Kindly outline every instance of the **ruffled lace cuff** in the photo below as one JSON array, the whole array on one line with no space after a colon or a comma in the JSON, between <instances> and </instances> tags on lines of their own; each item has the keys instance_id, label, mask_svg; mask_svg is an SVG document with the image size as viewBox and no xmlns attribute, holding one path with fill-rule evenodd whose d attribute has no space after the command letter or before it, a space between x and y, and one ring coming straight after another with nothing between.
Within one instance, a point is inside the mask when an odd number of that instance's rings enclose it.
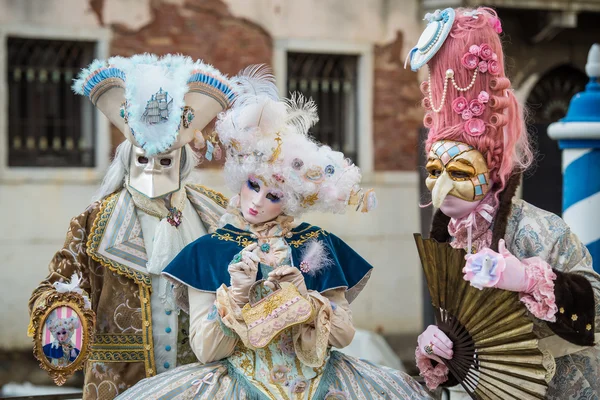
<instances>
[{"instance_id":1,"label":"ruffled lace cuff","mask_svg":"<svg viewBox=\"0 0 600 400\"><path fill-rule=\"evenodd\" d=\"M315 291L309 291L309 298L313 311L313 318L306 323L294 326L292 329L292 333L295 351L298 358L303 364L312 367L318 367L322 366L328 354L328 348L331 329L331 320L332 310L329 300Z\"/></svg>"},{"instance_id":2,"label":"ruffled lace cuff","mask_svg":"<svg viewBox=\"0 0 600 400\"><path fill-rule=\"evenodd\" d=\"M521 261L526 268L526 272L531 283L528 292L520 294L520 299L526 306L530 313L539 319L551 322L555 322L558 309L556 305L555 294L555 286L554 282L557 277L551 267L543 260L539 256L527 259Z\"/></svg>"},{"instance_id":3,"label":"ruffled lace cuff","mask_svg":"<svg viewBox=\"0 0 600 400\"><path fill-rule=\"evenodd\" d=\"M445 364L439 363L434 367L431 359L421 352L421 350L418 345L415 351L416 364L420 372L420 376L424 378L426 385L430 390L434 390L441 384L447 381L449 369Z\"/></svg>"},{"instance_id":4,"label":"ruffled lace cuff","mask_svg":"<svg viewBox=\"0 0 600 400\"><path fill-rule=\"evenodd\" d=\"M219 316L219 322L224 333L228 336L234 335L234 332L238 336L246 347L253 348L249 342L247 327L242 316L241 309L232 297L228 288L224 285L223 285L217 289L215 305Z\"/></svg>"}]
</instances>

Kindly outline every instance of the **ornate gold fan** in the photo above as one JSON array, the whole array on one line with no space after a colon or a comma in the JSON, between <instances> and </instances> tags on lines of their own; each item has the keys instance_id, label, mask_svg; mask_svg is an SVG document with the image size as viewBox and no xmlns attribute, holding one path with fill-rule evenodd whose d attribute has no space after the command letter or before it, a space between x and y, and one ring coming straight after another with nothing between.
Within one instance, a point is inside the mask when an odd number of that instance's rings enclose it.
<instances>
[{"instance_id":1,"label":"ornate gold fan","mask_svg":"<svg viewBox=\"0 0 600 400\"><path fill-rule=\"evenodd\" d=\"M423 239L420 234L415 234L415 239L430 293L438 327L453 341L453 360L443 360L453 375L473 399L543 399L547 390L547 385L554 375L555 365L552 356L539 350L537 337L533 334L533 324L527 315L527 309L519 300L517 293L490 288L482 290L476 289L463 279L462 270L465 264L465 251L454 249L447 243L440 243L432 239Z\"/></svg>"}]
</instances>

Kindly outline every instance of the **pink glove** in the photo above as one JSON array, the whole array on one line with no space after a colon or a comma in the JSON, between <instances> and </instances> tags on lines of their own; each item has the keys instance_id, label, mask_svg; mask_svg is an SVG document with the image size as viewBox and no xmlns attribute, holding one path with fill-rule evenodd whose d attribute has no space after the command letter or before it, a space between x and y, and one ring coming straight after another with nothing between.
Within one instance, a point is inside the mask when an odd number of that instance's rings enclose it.
<instances>
[{"instance_id":1,"label":"pink glove","mask_svg":"<svg viewBox=\"0 0 600 400\"><path fill-rule=\"evenodd\" d=\"M440 357L450 360L453 356L453 343L444 332L434 325L429 325L423 333L418 338L418 345L420 350L426 357L434 360L442 364Z\"/></svg>"},{"instance_id":2,"label":"pink glove","mask_svg":"<svg viewBox=\"0 0 600 400\"><path fill-rule=\"evenodd\" d=\"M471 285L479 289L487 286L520 293L520 299L531 313L537 318L552 322L556 321L555 315L558 309L555 303L554 282L557 277L549 264L540 257L533 257L522 260L518 259L507 250L504 240L499 240L499 254L486 248L475 254L466 256L467 262L463 270L465 280L470 281Z\"/></svg>"},{"instance_id":3,"label":"pink glove","mask_svg":"<svg viewBox=\"0 0 600 400\"><path fill-rule=\"evenodd\" d=\"M280 282L289 282L293 284L297 287L300 294L304 297L308 297L308 291L305 282L304 278L301 272L298 268L289 266L282 266L270 272L267 282L265 284L273 289L274 287L271 282L277 281Z\"/></svg>"},{"instance_id":4,"label":"pink glove","mask_svg":"<svg viewBox=\"0 0 600 400\"><path fill-rule=\"evenodd\" d=\"M492 287L517 292L526 293L530 293L536 285L536 280L529 276L523 263L513 255L506 248L505 242L502 238L499 242L499 254L488 248L481 249L478 253L466 256L467 262L463 270L465 280L470 281L472 286L481 289L484 287Z\"/></svg>"}]
</instances>

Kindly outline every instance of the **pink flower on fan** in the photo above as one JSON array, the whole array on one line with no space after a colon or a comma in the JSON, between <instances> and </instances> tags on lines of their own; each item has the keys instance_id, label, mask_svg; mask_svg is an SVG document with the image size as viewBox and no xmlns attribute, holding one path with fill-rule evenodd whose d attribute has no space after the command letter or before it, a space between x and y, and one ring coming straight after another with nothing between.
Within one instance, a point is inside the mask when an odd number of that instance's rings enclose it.
<instances>
[{"instance_id":1,"label":"pink flower on fan","mask_svg":"<svg viewBox=\"0 0 600 400\"><path fill-rule=\"evenodd\" d=\"M499 34L502 33L502 28L501 21L496 17L491 16L488 20L490 24L495 31L495 32Z\"/></svg>"},{"instance_id":2,"label":"pink flower on fan","mask_svg":"<svg viewBox=\"0 0 600 400\"><path fill-rule=\"evenodd\" d=\"M473 114L470 109L466 109L461 113L462 119L466 120L470 120L473 116Z\"/></svg>"},{"instance_id":3,"label":"pink flower on fan","mask_svg":"<svg viewBox=\"0 0 600 400\"><path fill-rule=\"evenodd\" d=\"M488 67L488 72L493 75L498 75L500 72L500 67L499 63L495 60L488 61L487 69Z\"/></svg>"},{"instance_id":4,"label":"pink flower on fan","mask_svg":"<svg viewBox=\"0 0 600 400\"><path fill-rule=\"evenodd\" d=\"M482 44L480 47L480 51L479 56L482 60L486 61L492 59L494 53L491 47L487 44Z\"/></svg>"},{"instance_id":5,"label":"pink flower on fan","mask_svg":"<svg viewBox=\"0 0 600 400\"><path fill-rule=\"evenodd\" d=\"M461 113L468 108L468 103L465 97L461 96L458 96L452 103L452 108L455 112L460 114Z\"/></svg>"},{"instance_id":6,"label":"pink flower on fan","mask_svg":"<svg viewBox=\"0 0 600 400\"><path fill-rule=\"evenodd\" d=\"M473 116L479 116L483 114L485 107L483 104L476 99L473 99L469 104L469 109L471 112Z\"/></svg>"},{"instance_id":7,"label":"pink flower on fan","mask_svg":"<svg viewBox=\"0 0 600 400\"><path fill-rule=\"evenodd\" d=\"M464 123L464 129L466 133L472 136L479 136L485 132L486 127L484 121L478 118L471 118Z\"/></svg>"},{"instance_id":8,"label":"pink flower on fan","mask_svg":"<svg viewBox=\"0 0 600 400\"><path fill-rule=\"evenodd\" d=\"M478 68L481 73L486 73L488 69L488 62L486 61L482 61L478 63Z\"/></svg>"},{"instance_id":9,"label":"pink flower on fan","mask_svg":"<svg viewBox=\"0 0 600 400\"><path fill-rule=\"evenodd\" d=\"M461 61L463 66L468 69L470 70L474 70L478 65L479 61L479 57L475 55L468 52L464 54Z\"/></svg>"},{"instance_id":10,"label":"pink flower on fan","mask_svg":"<svg viewBox=\"0 0 600 400\"><path fill-rule=\"evenodd\" d=\"M479 56L480 48L479 46L475 45L471 45L469 48L469 53L475 55L475 56Z\"/></svg>"},{"instance_id":11,"label":"pink flower on fan","mask_svg":"<svg viewBox=\"0 0 600 400\"><path fill-rule=\"evenodd\" d=\"M485 91L481 91L478 96L477 99L480 103L484 104L488 102L490 97L488 93Z\"/></svg>"}]
</instances>

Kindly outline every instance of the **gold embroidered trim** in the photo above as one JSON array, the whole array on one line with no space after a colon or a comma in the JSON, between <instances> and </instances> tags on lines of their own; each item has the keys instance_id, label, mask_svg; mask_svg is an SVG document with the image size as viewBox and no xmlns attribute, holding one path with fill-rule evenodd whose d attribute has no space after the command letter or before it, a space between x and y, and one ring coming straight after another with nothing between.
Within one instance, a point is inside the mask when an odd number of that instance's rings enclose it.
<instances>
[{"instance_id":1,"label":"gold embroidered trim","mask_svg":"<svg viewBox=\"0 0 600 400\"><path fill-rule=\"evenodd\" d=\"M268 346L264 348L265 356L264 358L266 358L268 367L269 367L269 371L272 371L274 366L273 363L273 357L272 352L269 346ZM281 396L281 398L285 400L289 400L290 399L280 385L271 383L272 388L274 386L277 390ZM262 382L258 381L264 389L265 390L271 395L271 393L268 389Z\"/></svg>"},{"instance_id":2,"label":"gold embroidered trim","mask_svg":"<svg viewBox=\"0 0 600 400\"><path fill-rule=\"evenodd\" d=\"M221 193L208 188L202 185L194 184L188 184L185 186L207 197L212 200L218 205L223 208L227 208L229 200Z\"/></svg>"},{"instance_id":3,"label":"gold embroidered trim","mask_svg":"<svg viewBox=\"0 0 600 400\"><path fill-rule=\"evenodd\" d=\"M210 236L221 240L234 242L239 245L245 247L257 241L257 240L253 238L251 233L234 231L224 228L218 229L228 233L222 234L215 232ZM291 246L298 248L308 241L319 237L320 235L327 236L329 233L323 229L320 229L300 236L300 239L287 241ZM296 232L292 230L291 232L295 236L311 229L312 225L300 231ZM264 237L259 239L265 239Z\"/></svg>"},{"instance_id":4,"label":"gold embroidered trim","mask_svg":"<svg viewBox=\"0 0 600 400\"><path fill-rule=\"evenodd\" d=\"M142 335L120 334L96 334L94 343L91 348L91 352L90 361L107 362L143 362L145 359L143 341Z\"/></svg>"},{"instance_id":5,"label":"gold embroidered trim","mask_svg":"<svg viewBox=\"0 0 600 400\"><path fill-rule=\"evenodd\" d=\"M211 235L211 237L216 238L220 240L229 241L237 243L239 246L246 247L251 244L257 241L255 240L249 239L243 235L236 235L235 237L229 233L221 234L217 232L216 232Z\"/></svg>"},{"instance_id":6,"label":"gold embroidered trim","mask_svg":"<svg viewBox=\"0 0 600 400\"><path fill-rule=\"evenodd\" d=\"M151 287L151 280L150 276L145 275L137 271L122 264L112 260L96 252L103 236L111 215L122 191L108 196L102 203L98 214L92 226L91 233L88 238L86 252L91 258L103 266L116 273L131 279L136 283L147 287Z\"/></svg>"},{"instance_id":7,"label":"gold embroidered trim","mask_svg":"<svg viewBox=\"0 0 600 400\"><path fill-rule=\"evenodd\" d=\"M221 228L219 229L236 235L243 236L251 237L252 234L248 232L242 231L242 232L230 230L226 228Z\"/></svg>"},{"instance_id":8,"label":"gold embroidered trim","mask_svg":"<svg viewBox=\"0 0 600 400\"><path fill-rule=\"evenodd\" d=\"M141 304L142 324L142 337L143 349L145 353L144 362L145 360L145 365L146 377L153 377L156 373L156 369L154 355L154 351L152 331L152 321L150 299L150 289L142 285L139 285L139 295Z\"/></svg>"},{"instance_id":9,"label":"gold embroidered trim","mask_svg":"<svg viewBox=\"0 0 600 400\"><path fill-rule=\"evenodd\" d=\"M295 248L299 248L301 246L306 242L317 238L321 235L326 236L328 235L328 232L323 229L320 229L300 236L300 238L301 239L288 241L289 244Z\"/></svg>"}]
</instances>

